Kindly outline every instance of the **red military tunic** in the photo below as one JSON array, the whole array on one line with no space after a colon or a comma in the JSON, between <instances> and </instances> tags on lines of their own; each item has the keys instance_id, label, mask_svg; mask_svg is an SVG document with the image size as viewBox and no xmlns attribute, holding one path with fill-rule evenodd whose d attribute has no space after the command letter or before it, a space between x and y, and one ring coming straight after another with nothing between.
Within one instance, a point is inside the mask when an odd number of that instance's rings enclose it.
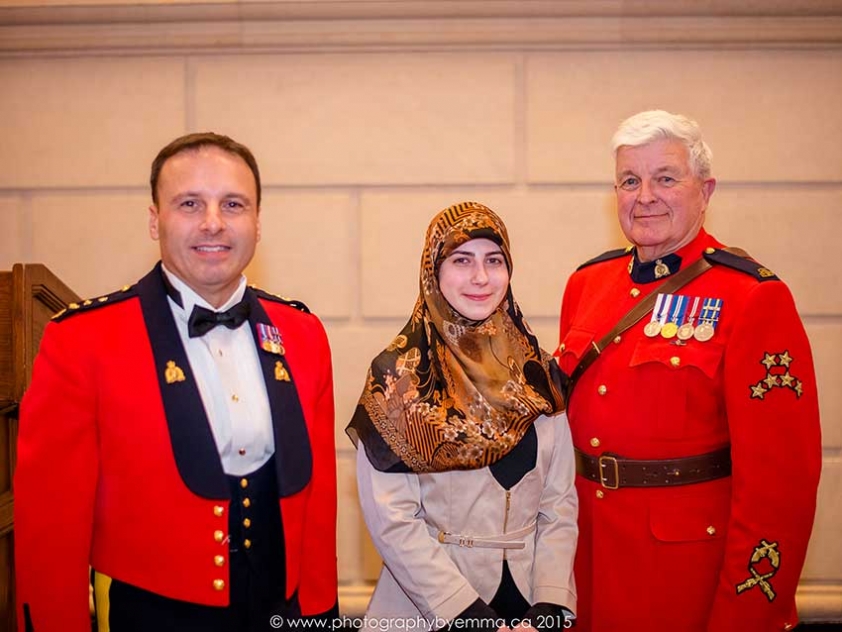
<instances>
[{"instance_id":1,"label":"red military tunic","mask_svg":"<svg viewBox=\"0 0 842 632\"><path fill-rule=\"evenodd\" d=\"M229 600L227 528L229 490L191 370L168 307L159 269L155 269L135 287L103 299L47 326L28 390L22 402L15 487L15 545L19 626L23 629L25 605L36 632L90 632L88 589L89 565L110 577L169 598L212 606L226 606ZM337 593L335 528L336 500L332 374L328 340L319 319L262 293L247 290L253 321L274 325L282 336L286 354L263 349L259 353L272 412L284 540L287 596L295 594L303 616L335 612Z\"/></svg>"},{"instance_id":2,"label":"red military tunic","mask_svg":"<svg viewBox=\"0 0 842 632\"><path fill-rule=\"evenodd\" d=\"M812 526L821 461L820 429L815 376L809 343L787 286L752 261L755 275L718 263L674 294L723 300L714 336L706 343L692 338L682 345L658 335L648 338L643 332L651 314L613 340L576 384L567 409L576 448L590 455L613 454L632 459L669 459L704 454L731 445L732 476L685 486L609 489L578 475L580 538L575 570L579 596L578 623L584 631L742 632L784 630L797 623L794 597ZM634 306L662 282L635 283L630 276L631 252L581 268L570 277L562 304L558 358L562 370L570 375L580 358ZM705 249L722 246L703 231L678 253L682 268L699 259Z\"/></svg>"}]
</instances>

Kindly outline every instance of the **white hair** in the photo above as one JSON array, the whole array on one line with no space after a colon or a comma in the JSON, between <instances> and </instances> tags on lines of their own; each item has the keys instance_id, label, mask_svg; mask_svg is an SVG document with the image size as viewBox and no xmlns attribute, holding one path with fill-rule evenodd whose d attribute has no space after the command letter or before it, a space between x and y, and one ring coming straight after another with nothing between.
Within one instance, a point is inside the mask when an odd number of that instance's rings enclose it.
<instances>
[{"instance_id":1,"label":"white hair","mask_svg":"<svg viewBox=\"0 0 842 632\"><path fill-rule=\"evenodd\" d=\"M694 120L662 110L648 110L631 116L620 124L612 139L613 152L616 160L617 150L622 146L642 146L661 139L675 139L684 143L688 150L690 167L695 175L702 179L710 178L712 153L707 144L703 141L700 127Z\"/></svg>"}]
</instances>

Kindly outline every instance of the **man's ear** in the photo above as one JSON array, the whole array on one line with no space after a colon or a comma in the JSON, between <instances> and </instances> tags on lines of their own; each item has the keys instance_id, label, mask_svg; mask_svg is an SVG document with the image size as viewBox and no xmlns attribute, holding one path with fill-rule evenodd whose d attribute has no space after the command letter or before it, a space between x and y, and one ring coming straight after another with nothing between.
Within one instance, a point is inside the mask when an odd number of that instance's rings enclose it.
<instances>
[{"instance_id":1,"label":"man's ear","mask_svg":"<svg viewBox=\"0 0 842 632\"><path fill-rule=\"evenodd\" d=\"M702 191L706 204L708 203L716 187L716 178L708 178L702 182Z\"/></svg>"},{"instance_id":2,"label":"man's ear","mask_svg":"<svg viewBox=\"0 0 842 632\"><path fill-rule=\"evenodd\" d=\"M158 210L155 204L153 204L148 207L149 215L148 222L149 234L152 239L157 241L159 238L158 213Z\"/></svg>"}]
</instances>

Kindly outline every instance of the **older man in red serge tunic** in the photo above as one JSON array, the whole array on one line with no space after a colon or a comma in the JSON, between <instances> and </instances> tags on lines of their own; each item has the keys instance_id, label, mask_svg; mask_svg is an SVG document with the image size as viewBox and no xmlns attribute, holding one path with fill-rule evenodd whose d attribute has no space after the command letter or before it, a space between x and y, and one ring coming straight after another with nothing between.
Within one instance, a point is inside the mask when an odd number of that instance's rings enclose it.
<instances>
[{"instance_id":1,"label":"older man in red serge tunic","mask_svg":"<svg viewBox=\"0 0 842 632\"><path fill-rule=\"evenodd\" d=\"M813 522L821 459L820 430L815 376L809 343L788 288L773 273L741 252L727 249L703 229L705 213L716 183L710 174L710 153L694 121L662 111L647 111L626 119L614 136L619 224L632 247L607 253L582 265L569 279L562 304L558 360L574 384L567 408L577 453L580 540L575 568L579 593L579 627L594 632L766 632L791 629L797 622L795 594Z\"/></svg>"},{"instance_id":2,"label":"older man in red serge tunic","mask_svg":"<svg viewBox=\"0 0 842 632\"><path fill-rule=\"evenodd\" d=\"M245 632L286 629L294 617L330 619L336 614L337 588L335 531L336 503L332 374L328 342L320 321L302 305L248 287L242 272L252 258L259 237L260 178L252 152L229 138L209 133L184 136L162 149L152 166L149 231L160 242L162 262L134 286L72 306L47 326L21 412L15 492L17 598L20 629L38 632L90 632L89 565L92 570L99 629L117 632Z\"/></svg>"}]
</instances>

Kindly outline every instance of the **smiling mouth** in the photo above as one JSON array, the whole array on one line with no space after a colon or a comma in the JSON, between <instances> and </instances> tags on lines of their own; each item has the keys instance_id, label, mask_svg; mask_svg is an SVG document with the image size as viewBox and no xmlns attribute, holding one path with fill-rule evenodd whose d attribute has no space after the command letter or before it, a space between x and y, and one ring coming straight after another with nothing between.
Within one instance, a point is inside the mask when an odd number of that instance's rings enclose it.
<instances>
[{"instance_id":1,"label":"smiling mouth","mask_svg":"<svg viewBox=\"0 0 842 632\"><path fill-rule=\"evenodd\" d=\"M467 294L463 295L470 300L477 301L481 301L488 300L491 296L491 294L475 295Z\"/></svg>"},{"instance_id":2,"label":"smiling mouth","mask_svg":"<svg viewBox=\"0 0 842 632\"><path fill-rule=\"evenodd\" d=\"M213 246L207 245L209 246L196 246L192 248L199 252L208 252L206 253L222 252L230 250L230 246L218 245Z\"/></svg>"},{"instance_id":3,"label":"smiling mouth","mask_svg":"<svg viewBox=\"0 0 842 632\"><path fill-rule=\"evenodd\" d=\"M639 220L658 219L662 218L667 217L668 213L657 213L659 214L654 214L642 215L638 214L634 215L634 219Z\"/></svg>"}]
</instances>

